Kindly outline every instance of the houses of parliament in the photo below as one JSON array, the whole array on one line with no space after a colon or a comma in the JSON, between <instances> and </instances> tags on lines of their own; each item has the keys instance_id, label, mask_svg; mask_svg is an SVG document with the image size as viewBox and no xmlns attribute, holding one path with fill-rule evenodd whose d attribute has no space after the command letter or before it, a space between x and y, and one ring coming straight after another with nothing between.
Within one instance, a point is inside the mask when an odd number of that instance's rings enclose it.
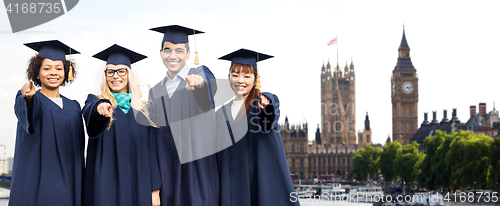
<instances>
[{"instance_id":1,"label":"houses of parliament","mask_svg":"<svg viewBox=\"0 0 500 206\"><path fill-rule=\"evenodd\" d=\"M364 129L356 134L356 83L355 66L351 59L351 63L343 68L338 65L332 67L329 61L321 67L321 125L317 125L314 142L310 143L308 139L309 124L293 124L289 122L287 116L281 128L281 134L289 167L291 173L299 175L299 179L309 180L323 174L333 174L340 175L343 179L347 179L348 173L352 168L352 157L354 152L369 145L382 148L381 144L373 145L369 117L367 111L364 122ZM410 51L403 28L403 36L398 51L398 56L396 65L392 72L391 85L393 139L404 144L410 143L413 134L418 130L418 80L416 70L411 62ZM386 144L390 142L388 137Z\"/></svg>"}]
</instances>

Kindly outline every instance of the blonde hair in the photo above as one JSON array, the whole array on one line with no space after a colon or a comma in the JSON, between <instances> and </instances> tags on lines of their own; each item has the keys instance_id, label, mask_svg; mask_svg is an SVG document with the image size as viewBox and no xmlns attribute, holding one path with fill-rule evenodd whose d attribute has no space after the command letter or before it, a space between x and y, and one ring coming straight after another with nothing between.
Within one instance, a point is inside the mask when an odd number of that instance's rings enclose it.
<instances>
[{"instance_id":1,"label":"blonde hair","mask_svg":"<svg viewBox=\"0 0 500 206\"><path fill-rule=\"evenodd\" d=\"M150 119L149 114L148 107L150 107L149 103L145 103L141 100L139 95L140 91L137 80L132 70L128 66L124 65L126 68L128 76L128 93L132 93L131 106L134 109L144 114L148 121L150 125L154 127L159 127ZM103 78L101 86L101 90L102 94L97 97L103 99L107 99L112 103L113 111L117 107L117 103L114 96L111 91L107 83L107 79L105 72L103 72ZM107 129L109 129L114 121L114 117L112 117L109 124ZM108 67L106 64L105 71Z\"/></svg>"}]
</instances>

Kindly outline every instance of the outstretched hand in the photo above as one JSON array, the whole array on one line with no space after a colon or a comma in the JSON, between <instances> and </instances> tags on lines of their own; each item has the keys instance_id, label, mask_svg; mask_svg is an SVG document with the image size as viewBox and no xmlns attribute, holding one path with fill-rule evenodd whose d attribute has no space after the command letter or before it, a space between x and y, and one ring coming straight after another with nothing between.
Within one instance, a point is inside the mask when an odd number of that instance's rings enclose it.
<instances>
[{"instance_id":1,"label":"outstretched hand","mask_svg":"<svg viewBox=\"0 0 500 206\"><path fill-rule=\"evenodd\" d=\"M112 118L112 109L113 111L112 105L106 102L102 102L104 103L100 103L97 107L97 112L101 115L105 117Z\"/></svg>"},{"instance_id":2,"label":"outstretched hand","mask_svg":"<svg viewBox=\"0 0 500 206\"><path fill-rule=\"evenodd\" d=\"M258 95L259 100L257 104L258 104L258 107L262 109L270 103L270 99L267 96L263 95L261 91L260 91Z\"/></svg>"},{"instance_id":3,"label":"outstretched hand","mask_svg":"<svg viewBox=\"0 0 500 206\"><path fill-rule=\"evenodd\" d=\"M192 74L185 77L186 84L185 88L189 91L193 91L198 87L199 87L203 86L204 82L204 78L199 75L195 74Z\"/></svg>"},{"instance_id":4,"label":"outstretched hand","mask_svg":"<svg viewBox=\"0 0 500 206\"><path fill-rule=\"evenodd\" d=\"M34 96L36 92L34 84L32 80L31 79L29 83L25 83L21 89L21 93L28 103L29 104L31 104Z\"/></svg>"}]
</instances>

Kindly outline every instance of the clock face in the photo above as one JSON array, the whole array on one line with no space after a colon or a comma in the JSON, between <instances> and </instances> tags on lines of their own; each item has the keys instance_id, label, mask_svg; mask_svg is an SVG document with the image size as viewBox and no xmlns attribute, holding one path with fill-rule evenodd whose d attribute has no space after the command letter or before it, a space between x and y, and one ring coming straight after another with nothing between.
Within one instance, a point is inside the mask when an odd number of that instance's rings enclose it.
<instances>
[{"instance_id":1,"label":"clock face","mask_svg":"<svg viewBox=\"0 0 500 206\"><path fill-rule=\"evenodd\" d=\"M353 80L354 80L354 77L352 75L350 79Z\"/></svg>"},{"instance_id":2,"label":"clock face","mask_svg":"<svg viewBox=\"0 0 500 206\"><path fill-rule=\"evenodd\" d=\"M410 94L412 93L414 88L412 83L407 81L408 82L404 82L402 86L402 91L406 94Z\"/></svg>"}]
</instances>

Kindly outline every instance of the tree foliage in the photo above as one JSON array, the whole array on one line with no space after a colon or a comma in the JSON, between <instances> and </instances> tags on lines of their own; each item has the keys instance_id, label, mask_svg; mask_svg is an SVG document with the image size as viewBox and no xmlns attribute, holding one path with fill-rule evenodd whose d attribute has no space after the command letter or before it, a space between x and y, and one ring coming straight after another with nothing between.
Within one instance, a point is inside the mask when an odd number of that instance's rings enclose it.
<instances>
[{"instance_id":1,"label":"tree foliage","mask_svg":"<svg viewBox=\"0 0 500 206\"><path fill-rule=\"evenodd\" d=\"M351 178L354 174L355 175L357 180L367 180L370 175L374 175L378 173L378 162L380 157L381 149L370 146L365 147L367 148L357 150L353 156L353 169L350 173Z\"/></svg>"},{"instance_id":2,"label":"tree foliage","mask_svg":"<svg viewBox=\"0 0 500 206\"><path fill-rule=\"evenodd\" d=\"M490 170L488 179L489 187L497 191L500 190L500 187L498 183L500 183L500 137L496 137L492 143L491 141L490 150Z\"/></svg>"},{"instance_id":3,"label":"tree foliage","mask_svg":"<svg viewBox=\"0 0 500 206\"><path fill-rule=\"evenodd\" d=\"M394 180L396 180L397 176L394 170L394 162L396 158L398 153L402 150L402 146L399 142L393 141L388 145L384 146L380 156L379 165L381 173L383 176L385 181L390 182Z\"/></svg>"},{"instance_id":4,"label":"tree foliage","mask_svg":"<svg viewBox=\"0 0 500 206\"><path fill-rule=\"evenodd\" d=\"M489 149L492 139L485 135L476 135L468 131L459 131L461 132L450 134L456 138L454 138L446 155L445 161L450 170L451 173L448 174L456 184L456 185L461 187L474 186L474 182L476 182L475 186L478 187L485 188L489 165Z\"/></svg>"},{"instance_id":5,"label":"tree foliage","mask_svg":"<svg viewBox=\"0 0 500 206\"><path fill-rule=\"evenodd\" d=\"M477 135L469 131L465 131L453 132L449 134L438 130L432 135L425 139L424 144L426 149L425 153L420 153L416 142L403 146L397 142L392 142L388 145L384 146L382 152L380 149L369 146L363 149L358 150L353 156L353 169L349 175L354 176L359 180L366 180L370 175L374 175L378 172L382 173L386 181L392 181L399 178L408 184L416 180L421 186L434 190L439 188L460 187L472 187L499 190L500 176L500 137L494 139L483 134Z\"/></svg>"},{"instance_id":6,"label":"tree foliage","mask_svg":"<svg viewBox=\"0 0 500 206\"><path fill-rule=\"evenodd\" d=\"M403 149L399 151L397 156L394 162L394 167L396 174L400 177L402 181L407 182L412 182L416 179L415 178L413 170L414 170L414 166L421 157L421 156L418 150L418 143L414 142L411 143L406 145L401 148Z\"/></svg>"}]
</instances>

